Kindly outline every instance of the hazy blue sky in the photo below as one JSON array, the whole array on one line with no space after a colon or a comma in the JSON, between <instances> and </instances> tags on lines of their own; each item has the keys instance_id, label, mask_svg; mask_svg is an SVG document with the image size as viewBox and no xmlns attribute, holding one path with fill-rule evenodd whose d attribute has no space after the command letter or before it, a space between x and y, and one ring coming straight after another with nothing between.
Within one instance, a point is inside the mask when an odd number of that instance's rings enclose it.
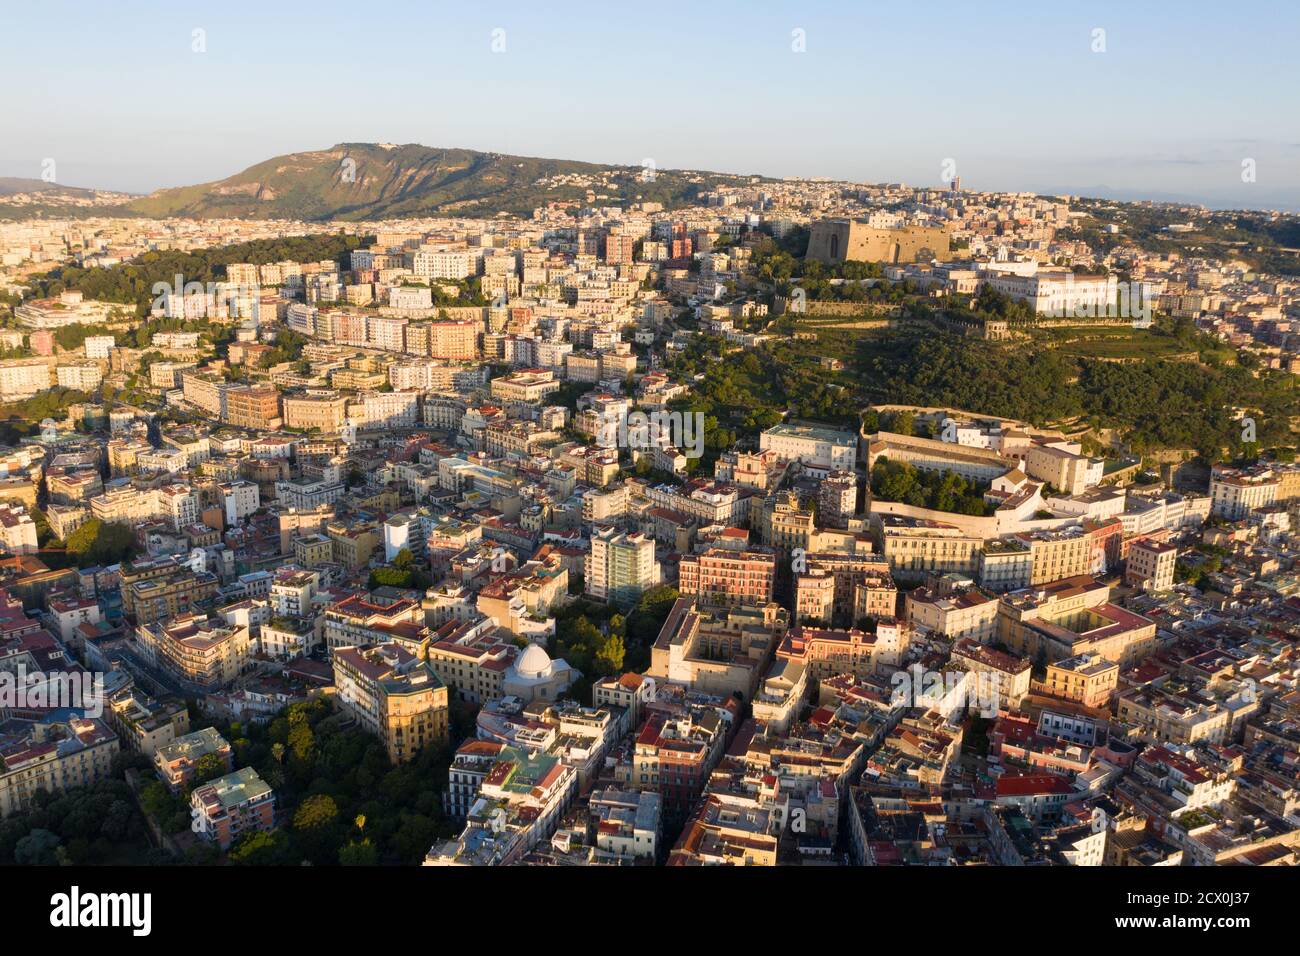
<instances>
[{"instance_id":1,"label":"hazy blue sky","mask_svg":"<svg viewBox=\"0 0 1300 956\"><path fill-rule=\"evenodd\" d=\"M767 2L752 0L645 3L383 2L20 2L5 0L0 17L7 43L0 61L0 175L39 176L43 158L55 158L61 183L138 191L221 178L274 155L350 141L408 142L634 165L649 157L659 166L924 184L939 182L942 161L952 157L966 187L1196 199L1216 206L1300 207L1300 5L1295 2L923 2ZM1256 182L1242 183L1242 159L1256 160ZM205 30L206 53L192 52L195 29ZM791 51L795 29L804 30L806 53ZM1105 52L1092 52L1096 28L1105 29ZM493 31L504 30L505 52L493 53Z\"/></svg>"}]
</instances>

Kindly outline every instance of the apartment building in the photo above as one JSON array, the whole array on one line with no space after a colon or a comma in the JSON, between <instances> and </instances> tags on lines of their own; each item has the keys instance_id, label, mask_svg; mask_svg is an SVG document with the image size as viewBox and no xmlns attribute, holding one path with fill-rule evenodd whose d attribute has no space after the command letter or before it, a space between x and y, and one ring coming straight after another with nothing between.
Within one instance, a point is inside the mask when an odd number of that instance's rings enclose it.
<instances>
[{"instance_id":1,"label":"apartment building","mask_svg":"<svg viewBox=\"0 0 1300 956\"><path fill-rule=\"evenodd\" d=\"M588 802L591 827L597 852L619 861L628 860L655 862L661 849L661 803L659 794L651 791L624 790L609 787L593 791Z\"/></svg>"},{"instance_id":2,"label":"apartment building","mask_svg":"<svg viewBox=\"0 0 1300 956\"><path fill-rule=\"evenodd\" d=\"M260 494L259 487L255 482L243 480L219 484L223 508L227 525L231 527L239 527L260 508Z\"/></svg>"},{"instance_id":3,"label":"apartment building","mask_svg":"<svg viewBox=\"0 0 1300 956\"><path fill-rule=\"evenodd\" d=\"M1033 576L1034 564L1034 554L1028 542L1019 536L1010 536L1003 538L995 538L985 541L978 554L977 580L982 588L995 593L1003 593L1029 587Z\"/></svg>"},{"instance_id":4,"label":"apartment building","mask_svg":"<svg viewBox=\"0 0 1300 956\"><path fill-rule=\"evenodd\" d=\"M723 755L730 728L712 707L694 705L677 712L653 711L647 718L636 737L628 775L630 784L638 790L656 792L662 800L661 811L665 821L671 823L685 820L706 783L709 775Z\"/></svg>"},{"instance_id":5,"label":"apartment building","mask_svg":"<svg viewBox=\"0 0 1300 956\"><path fill-rule=\"evenodd\" d=\"M99 473L91 468L72 471L49 471L46 475L46 484L49 500L54 504L82 505L103 492L103 484Z\"/></svg>"},{"instance_id":6,"label":"apartment building","mask_svg":"<svg viewBox=\"0 0 1300 956\"><path fill-rule=\"evenodd\" d=\"M389 367L389 382L394 390L426 390L443 387L447 367L437 360L429 359L422 359L395 363Z\"/></svg>"},{"instance_id":7,"label":"apartment building","mask_svg":"<svg viewBox=\"0 0 1300 956\"><path fill-rule=\"evenodd\" d=\"M179 737L170 743L157 749L153 754L154 766L159 776L173 793L180 793L195 779L199 762L205 757L213 756L223 764L225 774L233 771L233 748L215 728L209 727Z\"/></svg>"},{"instance_id":8,"label":"apartment building","mask_svg":"<svg viewBox=\"0 0 1300 956\"><path fill-rule=\"evenodd\" d=\"M906 623L892 620L876 621L874 634L856 628L836 629L805 627L791 628L785 635L776 651L777 658L802 664L812 679L822 680L842 674L852 674L858 677L867 677L883 666L897 666L911 640L912 630Z\"/></svg>"},{"instance_id":9,"label":"apartment building","mask_svg":"<svg viewBox=\"0 0 1300 956\"><path fill-rule=\"evenodd\" d=\"M956 641L952 650L950 660L956 666L979 675L988 677L997 689L999 709L1016 709L1030 693L1032 665L1029 659L996 650L972 638L965 637Z\"/></svg>"},{"instance_id":10,"label":"apartment building","mask_svg":"<svg viewBox=\"0 0 1300 956\"><path fill-rule=\"evenodd\" d=\"M1154 650L1156 625L1150 620L1109 602L1110 588L1091 577L1082 576L1057 581L1038 589L1015 592L1002 596L999 604L998 639L1016 653L1035 659L1058 661L1089 653L1097 654L1126 668L1138 663Z\"/></svg>"},{"instance_id":11,"label":"apartment building","mask_svg":"<svg viewBox=\"0 0 1300 956\"><path fill-rule=\"evenodd\" d=\"M1236 520L1246 517L1252 511L1272 504L1277 501L1281 482L1272 472L1251 473L1235 469L1217 467L1212 471L1210 487L1211 514L1231 520Z\"/></svg>"},{"instance_id":12,"label":"apartment building","mask_svg":"<svg viewBox=\"0 0 1300 956\"><path fill-rule=\"evenodd\" d=\"M584 561L584 581L586 592L594 598L625 607L634 605L643 592L660 584L660 567L655 558L655 545L653 539L639 532L624 532L612 527L600 527L593 533L590 551Z\"/></svg>"},{"instance_id":13,"label":"apartment building","mask_svg":"<svg viewBox=\"0 0 1300 956\"><path fill-rule=\"evenodd\" d=\"M490 392L493 397L503 402L539 403L547 396L559 390L561 386L550 369L525 369L514 373L492 379L490 386Z\"/></svg>"},{"instance_id":14,"label":"apartment building","mask_svg":"<svg viewBox=\"0 0 1300 956\"><path fill-rule=\"evenodd\" d=\"M111 335L104 336L87 336L82 344L87 358L93 360L108 360L111 351L116 347L115 337Z\"/></svg>"},{"instance_id":15,"label":"apartment building","mask_svg":"<svg viewBox=\"0 0 1300 956\"><path fill-rule=\"evenodd\" d=\"M599 354L592 352L575 352L568 353L564 358L565 378L573 382L596 383L601 379L601 359Z\"/></svg>"},{"instance_id":16,"label":"apartment building","mask_svg":"<svg viewBox=\"0 0 1300 956\"><path fill-rule=\"evenodd\" d=\"M179 570L162 576L133 581L129 585L124 582L121 589L124 609L140 624L147 624L183 613L203 605L217 593L219 583L215 575L205 572Z\"/></svg>"},{"instance_id":17,"label":"apartment building","mask_svg":"<svg viewBox=\"0 0 1300 956\"><path fill-rule=\"evenodd\" d=\"M1104 572L1106 568L1105 553L1096 553L1092 536L1082 527L1072 527L1060 530L1040 531L1019 535L1019 539L1029 548L1032 568L1029 583L1031 587L1067 578Z\"/></svg>"},{"instance_id":18,"label":"apartment building","mask_svg":"<svg viewBox=\"0 0 1300 956\"><path fill-rule=\"evenodd\" d=\"M445 809L448 817L462 822L466 819L482 785L507 744L497 740L470 738L459 744L448 771L448 787L445 798Z\"/></svg>"},{"instance_id":19,"label":"apartment building","mask_svg":"<svg viewBox=\"0 0 1300 956\"><path fill-rule=\"evenodd\" d=\"M1096 653L1086 653L1073 657L1047 663L1044 682L1034 687L1035 692L1094 708L1106 707L1117 688L1120 666Z\"/></svg>"},{"instance_id":20,"label":"apartment building","mask_svg":"<svg viewBox=\"0 0 1300 956\"><path fill-rule=\"evenodd\" d=\"M722 696L738 694L745 700L753 699L763 672L771 658L780 635L788 625L788 612L777 603L716 606L698 604L690 597L679 597L670 611L651 649L651 660L647 675L660 681L680 684L700 693Z\"/></svg>"},{"instance_id":21,"label":"apartment building","mask_svg":"<svg viewBox=\"0 0 1300 956\"><path fill-rule=\"evenodd\" d=\"M45 509L45 515L55 538L66 541L67 537L90 518L89 512L86 508L73 506L49 504Z\"/></svg>"},{"instance_id":22,"label":"apartment building","mask_svg":"<svg viewBox=\"0 0 1300 956\"><path fill-rule=\"evenodd\" d=\"M24 507L16 505L0 505L0 552L15 555L34 553L38 550L37 532L35 523Z\"/></svg>"},{"instance_id":23,"label":"apartment building","mask_svg":"<svg viewBox=\"0 0 1300 956\"><path fill-rule=\"evenodd\" d=\"M339 480L332 478L309 479L303 478L285 481L277 481L275 485L276 499L282 507L292 511L305 512L314 512L323 507L331 505L344 496L346 490Z\"/></svg>"},{"instance_id":24,"label":"apartment building","mask_svg":"<svg viewBox=\"0 0 1300 956\"><path fill-rule=\"evenodd\" d=\"M51 380L49 364L41 360L25 359L0 360L0 401L10 402L25 400L49 389Z\"/></svg>"},{"instance_id":25,"label":"apartment building","mask_svg":"<svg viewBox=\"0 0 1300 956\"><path fill-rule=\"evenodd\" d=\"M395 642L368 647L339 647L332 656L337 701L340 707L383 741L391 761L398 764L411 761L424 746L440 746L448 740L449 714L448 689L427 660Z\"/></svg>"},{"instance_id":26,"label":"apartment building","mask_svg":"<svg viewBox=\"0 0 1300 956\"><path fill-rule=\"evenodd\" d=\"M976 588L953 594L940 594L925 588L919 588L906 595L906 620L917 629L954 640L970 639L982 643L990 643L995 637L998 612L998 599L992 595Z\"/></svg>"},{"instance_id":27,"label":"apartment building","mask_svg":"<svg viewBox=\"0 0 1300 956\"><path fill-rule=\"evenodd\" d=\"M393 352L404 352L406 344L407 319L391 316L370 316L368 324L368 345L373 348Z\"/></svg>"},{"instance_id":28,"label":"apartment building","mask_svg":"<svg viewBox=\"0 0 1300 956\"><path fill-rule=\"evenodd\" d=\"M252 650L249 629L243 626L227 626L204 615L166 615L172 619L156 623L142 623L135 629L135 647L141 658L150 665L161 668L188 684L208 692L223 688L235 680L248 666Z\"/></svg>"},{"instance_id":29,"label":"apartment building","mask_svg":"<svg viewBox=\"0 0 1300 956\"><path fill-rule=\"evenodd\" d=\"M798 623L810 625L830 625L833 621L836 603L836 595L837 589L835 576L828 571L817 570L798 575L795 579L795 618Z\"/></svg>"},{"instance_id":30,"label":"apartment building","mask_svg":"<svg viewBox=\"0 0 1300 956\"><path fill-rule=\"evenodd\" d=\"M33 724L27 732L9 737L0 748L0 818L31 809L38 793L61 793L74 788L85 787L110 776L114 758L120 749L118 737L104 720L70 717L65 721Z\"/></svg>"},{"instance_id":31,"label":"apartment building","mask_svg":"<svg viewBox=\"0 0 1300 956\"><path fill-rule=\"evenodd\" d=\"M1174 685L1165 686L1145 685L1121 691L1115 699L1115 709L1118 720L1137 729L1142 739L1155 744L1218 744L1228 742L1232 731L1233 716L1231 711L1218 702L1200 696L1183 687Z\"/></svg>"},{"instance_id":32,"label":"apartment building","mask_svg":"<svg viewBox=\"0 0 1300 956\"><path fill-rule=\"evenodd\" d=\"M325 533L332 543L334 560L342 564L348 569L357 570L366 566L375 552L382 547L382 534L373 521L367 520L352 521L338 520L329 523L325 529Z\"/></svg>"},{"instance_id":33,"label":"apartment building","mask_svg":"<svg viewBox=\"0 0 1300 956\"><path fill-rule=\"evenodd\" d=\"M379 429L402 428L411 428L417 426L421 420L419 399L421 394L417 391L405 391L401 392L367 392L361 396L360 401L350 405L350 410L356 415L357 424Z\"/></svg>"},{"instance_id":34,"label":"apartment building","mask_svg":"<svg viewBox=\"0 0 1300 956\"><path fill-rule=\"evenodd\" d=\"M767 491L775 487L786 469L777 453L771 450L764 452L749 452L735 450L722 453L715 465L715 477L721 481L760 491ZM840 498L831 492L827 495L833 500L828 502L832 509L843 505L843 494L842 479L837 477L848 472L834 472L825 480L832 480L832 488L839 492ZM646 402L642 399L643 408Z\"/></svg>"},{"instance_id":35,"label":"apartment building","mask_svg":"<svg viewBox=\"0 0 1300 956\"><path fill-rule=\"evenodd\" d=\"M956 573L969 576L977 572L983 539L964 531L957 526L943 522L889 515L881 515L880 522L881 551L895 577L917 580L928 574Z\"/></svg>"},{"instance_id":36,"label":"apartment building","mask_svg":"<svg viewBox=\"0 0 1300 956\"><path fill-rule=\"evenodd\" d=\"M521 652L517 646L498 634L497 624L490 618L483 617L467 621L448 620L434 631L433 640L427 650L427 659L444 683L464 700L472 704L481 704L504 696L505 681L511 666Z\"/></svg>"},{"instance_id":37,"label":"apartment building","mask_svg":"<svg viewBox=\"0 0 1300 956\"><path fill-rule=\"evenodd\" d=\"M149 365L149 385L168 393L173 389L181 388L181 372L188 368L194 368L196 363L188 362L154 362Z\"/></svg>"},{"instance_id":38,"label":"apartment building","mask_svg":"<svg viewBox=\"0 0 1300 956\"><path fill-rule=\"evenodd\" d=\"M619 473L619 453L617 449L602 449L597 447L567 443L550 450L557 466L574 470L577 480L598 488L606 488L615 481Z\"/></svg>"},{"instance_id":39,"label":"apartment building","mask_svg":"<svg viewBox=\"0 0 1300 956\"><path fill-rule=\"evenodd\" d=\"M153 510L166 519L173 530L180 533L199 521L199 496L191 486L177 484L155 489L156 503Z\"/></svg>"},{"instance_id":40,"label":"apartment building","mask_svg":"<svg viewBox=\"0 0 1300 956\"><path fill-rule=\"evenodd\" d=\"M125 750L142 754L151 759L158 749L167 745L189 732L190 724L186 702L178 698L166 698L155 700L146 696L135 687L128 687L111 695L106 704L106 715L112 728L119 735Z\"/></svg>"},{"instance_id":41,"label":"apartment building","mask_svg":"<svg viewBox=\"0 0 1300 956\"><path fill-rule=\"evenodd\" d=\"M573 768L564 764L558 755L504 746L480 783L475 798L466 815L466 827L457 838L434 846L424 860L425 866L502 866L520 863L525 854L551 835L576 796L579 777Z\"/></svg>"},{"instance_id":42,"label":"apartment building","mask_svg":"<svg viewBox=\"0 0 1300 956\"><path fill-rule=\"evenodd\" d=\"M88 393L94 391L103 382L103 371L98 363L90 362L78 362L69 364L61 364L56 367L56 380L59 387Z\"/></svg>"},{"instance_id":43,"label":"apartment building","mask_svg":"<svg viewBox=\"0 0 1300 956\"><path fill-rule=\"evenodd\" d=\"M226 410L226 396L231 387L214 374L203 372L197 369L188 369L180 372L184 401L218 420L225 420Z\"/></svg>"},{"instance_id":44,"label":"apartment building","mask_svg":"<svg viewBox=\"0 0 1300 956\"><path fill-rule=\"evenodd\" d=\"M626 673L617 677L613 676L596 681L593 685L593 704L597 707L610 707L621 708L625 715L625 729L629 730L638 727L648 704L654 700L657 692L656 682L652 679L636 673Z\"/></svg>"},{"instance_id":45,"label":"apartment building","mask_svg":"<svg viewBox=\"0 0 1300 956\"><path fill-rule=\"evenodd\" d=\"M805 506L794 492L784 491L762 501L757 507L756 522L759 539L765 545L787 553L799 550L806 552L811 549L813 537L816 532L816 517L811 508Z\"/></svg>"},{"instance_id":46,"label":"apartment building","mask_svg":"<svg viewBox=\"0 0 1300 956\"><path fill-rule=\"evenodd\" d=\"M82 624L97 625L102 619L102 611L97 600L74 593L46 599L49 613L54 622L58 637L62 642L79 651L78 630Z\"/></svg>"},{"instance_id":47,"label":"apartment building","mask_svg":"<svg viewBox=\"0 0 1300 956\"><path fill-rule=\"evenodd\" d=\"M248 386L231 388L226 391L224 421L236 427L257 430L269 430L281 427L280 393L275 386Z\"/></svg>"},{"instance_id":48,"label":"apartment building","mask_svg":"<svg viewBox=\"0 0 1300 956\"><path fill-rule=\"evenodd\" d=\"M679 565L679 590L683 595L698 596L707 604L762 604L772 601L776 574L776 555L769 551L744 550L738 551L727 548L710 548L699 554L683 555Z\"/></svg>"},{"instance_id":49,"label":"apartment building","mask_svg":"<svg viewBox=\"0 0 1300 956\"><path fill-rule=\"evenodd\" d=\"M1175 545L1147 538L1143 538L1129 543L1125 579L1125 583L1152 591L1164 591L1173 587L1178 552Z\"/></svg>"},{"instance_id":50,"label":"apartment building","mask_svg":"<svg viewBox=\"0 0 1300 956\"><path fill-rule=\"evenodd\" d=\"M776 866L782 818L778 807L765 806L729 792L715 792L711 786L705 792L682 837L674 847L667 862L669 866Z\"/></svg>"},{"instance_id":51,"label":"apartment building","mask_svg":"<svg viewBox=\"0 0 1300 956\"><path fill-rule=\"evenodd\" d=\"M430 323L428 327L429 344L428 353L432 358L455 361L470 361L479 357L479 338L483 327L477 323L466 321L436 321Z\"/></svg>"},{"instance_id":52,"label":"apartment building","mask_svg":"<svg viewBox=\"0 0 1300 956\"><path fill-rule=\"evenodd\" d=\"M850 519L857 513L857 475L852 471L831 471L818 485L818 515L822 526L829 528L847 528Z\"/></svg>"},{"instance_id":53,"label":"apartment building","mask_svg":"<svg viewBox=\"0 0 1300 956\"><path fill-rule=\"evenodd\" d=\"M834 617L851 624L866 618L893 618L897 612L897 589L886 560L866 549L866 542L856 542L863 551L815 551L795 558L795 598L800 621L810 618L818 622L830 624Z\"/></svg>"},{"instance_id":54,"label":"apartment building","mask_svg":"<svg viewBox=\"0 0 1300 956\"><path fill-rule=\"evenodd\" d=\"M298 536L294 538L290 549L293 556L294 563L300 566L310 568L317 568L333 562L333 542L327 537L319 533Z\"/></svg>"},{"instance_id":55,"label":"apartment building","mask_svg":"<svg viewBox=\"0 0 1300 956\"><path fill-rule=\"evenodd\" d=\"M318 572L293 565L277 568L270 586L268 600L275 614L290 617L306 617L314 614L314 603L316 595L320 589L321 579Z\"/></svg>"},{"instance_id":56,"label":"apartment building","mask_svg":"<svg viewBox=\"0 0 1300 956\"><path fill-rule=\"evenodd\" d=\"M463 248L433 248L420 248L412 254L411 272L419 278L456 280L466 278L474 273L475 259L470 250Z\"/></svg>"},{"instance_id":57,"label":"apartment building","mask_svg":"<svg viewBox=\"0 0 1300 956\"><path fill-rule=\"evenodd\" d=\"M136 474L139 469L138 461L140 456L153 450L149 443L141 440L114 439L107 444L108 459L111 473L114 477Z\"/></svg>"},{"instance_id":58,"label":"apartment building","mask_svg":"<svg viewBox=\"0 0 1300 956\"><path fill-rule=\"evenodd\" d=\"M271 787L264 782L253 768L249 767L216 779L195 789L191 794L190 803L196 832L201 838L216 844L222 851L227 850L247 833L274 829L275 795Z\"/></svg>"},{"instance_id":59,"label":"apartment building","mask_svg":"<svg viewBox=\"0 0 1300 956\"><path fill-rule=\"evenodd\" d=\"M391 641L396 633L410 631L410 625L417 625L411 635L416 635L423 624L423 615L420 602L406 598L383 599L375 594L359 592L327 607L324 613L324 633L327 647L331 654L341 647L354 646L367 646Z\"/></svg>"},{"instance_id":60,"label":"apartment building","mask_svg":"<svg viewBox=\"0 0 1300 956\"><path fill-rule=\"evenodd\" d=\"M1186 495L1168 492L1158 495L1139 495L1130 493L1125 497L1124 510L1118 515L1125 537L1135 537L1152 534L1161 530L1176 530L1201 526L1210 515L1211 501L1210 496Z\"/></svg>"},{"instance_id":61,"label":"apartment building","mask_svg":"<svg viewBox=\"0 0 1300 956\"><path fill-rule=\"evenodd\" d=\"M348 399L336 393L324 392L309 392L304 394L285 395L282 400L284 425L289 428L308 430L315 429L327 434L338 433L346 422Z\"/></svg>"}]
</instances>

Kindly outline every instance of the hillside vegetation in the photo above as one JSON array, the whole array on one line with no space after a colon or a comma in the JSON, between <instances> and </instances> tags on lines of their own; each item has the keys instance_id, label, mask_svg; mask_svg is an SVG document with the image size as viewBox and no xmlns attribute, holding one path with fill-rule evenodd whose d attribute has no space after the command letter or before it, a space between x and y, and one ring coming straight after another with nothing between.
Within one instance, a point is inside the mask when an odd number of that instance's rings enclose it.
<instances>
[{"instance_id":1,"label":"hillside vegetation","mask_svg":"<svg viewBox=\"0 0 1300 956\"><path fill-rule=\"evenodd\" d=\"M658 171L651 182L642 181L641 167L609 167L590 163L411 145L339 144L329 149L278 156L216 182L159 191L125 204L125 212L158 217L290 218L308 220L363 220L445 214L488 217L503 213L525 215L549 201L585 201L589 192L613 204L635 201L687 202L716 182L736 181L739 177L668 170ZM554 177L585 177L579 181L545 181Z\"/></svg>"}]
</instances>

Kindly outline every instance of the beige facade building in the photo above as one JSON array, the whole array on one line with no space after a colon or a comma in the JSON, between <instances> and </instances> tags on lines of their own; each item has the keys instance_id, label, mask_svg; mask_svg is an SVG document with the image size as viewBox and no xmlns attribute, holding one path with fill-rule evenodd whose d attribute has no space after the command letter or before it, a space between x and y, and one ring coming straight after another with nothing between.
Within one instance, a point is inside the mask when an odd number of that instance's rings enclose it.
<instances>
[{"instance_id":1,"label":"beige facade building","mask_svg":"<svg viewBox=\"0 0 1300 956\"><path fill-rule=\"evenodd\" d=\"M796 559L795 597L800 623L808 617L822 623L830 623L833 615L850 624L865 618L893 618L897 613L897 590L887 562L864 548L863 553L832 551L818 551ZM823 607L828 578L831 602L829 609Z\"/></svg>"},{"instance_id":2,"label":"beige facade building","mask_svg":"<svg viewBox=\"0 0 1300 956\"><path fill-rule=\"evenodd\" d=\"M920 579L928 573L941 574L953 572L965 575L973 575L977 572L983 539L965 532L956 526L941 522L887 515L881 517L882 552L893 574L899 578Z\"/></svg>"},{"instance_id":3,"label":"beige facade building","mask_svg":"<svg viewBox=\"0 0 1300 956\"><path fill-rule=\"evenodd\" d=\"M909 593L906 599L906 618L912 626L954 640L969 639L985 644L995 638L998 612L998 600L993 596L977 589L950 595L939 595L922 587Z\"/></svg>"},{"instance_id":4,"label":"beige facade building","mask_svg":"<svg viewBox=\"0 0 1300 956\"><path fill-rule=\"evenodd\" d=\"M1048 484L1059 493L1073 495L1081 494L1090 487L1099 483L1103 473L1103 462L1099 459L1093 459L1057 446L1036 443L1030 445L1026 454L1024 468L1029 477Z\"/></svg>"},{"instance_id":5,"label":"beige facade building","mask_svg":"<svg viewBox=\"0 0 1300 956\"><path fill-rule=\"evenodd\" d=\"M357 719L363 727L381 739L393 764L408 762L425 746L440 746L448 741L449 715L448 689L427 660L427 644L414 655L396 642L367 648L345 647L337 649L332 656L337 701L343 710Z\"/></svg>"},{"instance_id":6,"label":"beige facade building","mask_svg":"<svg viewBox=\"0 0 1300 956\"><path fill-rule=\"evenodd\" d=\"M747 701L753 699L762 672L771 659L780 634L788 627L788 612L775 603L722 607L698 606L684 596L674 604L651 650L651 662L648 675L659 680L684 685L698 691L725 696L738 692Z\"/></svg>"},{"instance_id":7,"label":"beige facade building","mask_svg":"<svg viewBox=\"0 0 1300 956\"><path fill-rule=\"evenodd\" d=\"M864 222L841 220L821 220L812 224L806 258L830 264L852 261L898 263L947 261L951 258L949 235L946 227L907 226L902 228L874 228Z\"/></svg>"},{"instance_id":8,"label":"beige facade building","mask_svg":"<svg viewBox=\"0 0 1300 956\"><path fill-rule=\"evenodd\" d=\"M118 737L103 720L72 717L64 723L36 725L28 737L5 748L0 755L0 818L30 809L38 793L61 793L70 789L88 786L111 775L113 759L120 749Z\"/></svg>"},{"instance_id":9,"label":"beige facade building","mask_svg":"<svg viewBox=\"0 0 1300 956\"><path fill-rule=\"evenodd\" d=\"M1002 597L999 605L998 638L1016 653L1044 663L1063 660L1085 654L1097 654L1128 669L1154 651L1156 624L1151 620L1109 603L1110 588L1090 577L1076 577L1055 582L1038 590L1015 592Z\"/></svg>"},{"instance_id":10,"label":"beige facade building","mask_svg":"<svg viewBox=\"0 0 1300 956\"><path fill-rule=\"evenodd\" d=\"M43 360L17 359L13 360L0 361L0 401L13 401L27 399L50 388L50 366Z\"/></svg>"},{"instance_id":11,"label":"beige facade building","mask_svg":"<svg viewBox=\"0 0 1300 956\"><path fill-rule=\"evenodd\" d=\"M805 552L809 551L816 531L816 518L812 509L803 506L794 492L781 492L759 504L756 516L757 529L762 543L785 552L801 549Z\"/></svg>"},{"instance_id":12,"label":"beige facade building","mask_svg":"<svg viewBox=\"0 0 1300 956\"><path fill-rule=\"evenodd\" d=\"M975 674L988 675L997 687L1000 707L1004 709L1015 709L1029 695L1031 682L1032 666L1028 659L996 650L970 638L963 638L954 645L950 660L956 665Z\"/></svg>"},{"instance_id":13,"label":"beige facade building","mask_svg":"<svg viewBox=\"0 0 1300 956\"><path fill-rule=\"evenodd\" d=\"M808 572L797 576L795 582L795 596L796 620L797 624L830 625L833 619L837 586L836 577L827 570L811 570Z\"/></svg>"},{"instance_id":14,"label":"beige facade building","mask_svg":"<svg viewBox=\"0 0 1300 956\"><path fill-rule=\"evenodd\" d=\"M448 620L433 632L433 641L427 648L427 659L444 683L464 701L477 705L503 697L507 672L521 651L514 643L497 636L498 627L491 618L482 618L471 621Z\"/></svg>"},{"instance_id":15,"label":"beige facade building","mask_svg":"<svg viewBox=\"0 0 1300 956\"><path fill-rule=\"evenodd\" d=\"M1173 587L1178 548L1171 544L1144 538L1130 543L1129 547L1125 577L1126 583L1153 591L1163 591Z\"/></svg>"},{"instance_id":16,"label":"beige facade building","mask_svg":"<svg viewBox=\"0 0 1300 956\"><path fill-rule=\"evenodd\" d=\"M912 631L906 623L897 621L877 621L874 634L855 629L825 629L802 627L791 628L784 636L777 650L777 658L801 663L813 679L822 680L842 674L864 677L874 673L882 666L898 666L911 639Z\"/></svg>"},{"instance_id":17,"label":"beige facade building","mask_svg":"<svg viewBox=\"0 0 1300 956\"><path fill-rule=\"evenodd\" d=\"M1182 744L1205 743L1213 744L1228 742L1232 726L1232 712L1218 703L1154 686L1145 686L1121 692L1116 699L1116 714L1119 721L1137 728L1141 736L1149 742Z\"/></svg>"},{"instance_id":18,"label":"beige facade building","mask_svg":"<svg viewBox=\"0 0 1300 956\"><path fill-rule=\"evenodd\" d=\"M1082 527L1037 532L1018 536L1029 548L1031 559L1031 574L1029 583L1030 587L1077 576L1099 573L1105 570L1105 556L1096 554L1094 538Z\"/></svg>"},{"instance_id":19,"label":"beige facade building","mask_svg":"<svg viewBox=\"0 0 1300 956\"><path fill-rule=\"evenodd\" d=\"M493 378L490 387L490 392L493 397L504 402L539 403L548 395L560 389L560 383L550 370L538 369L526 369L509 375Z\"/></svg>"},{"instance_id":20,"label":"beige facade building","mask_svg":"<svg viewBox=\"0 0 1300 956\"><path fill-rule=\"evenodd\" d=\"M1105 707L1116 690L1120 668L1118 664L1094 653L1088 653L1047 664L1045 679L1040 687L1036 686L1034 690L1056 698L1076 702L1086 707Z\"/></svg>"},{"instance_id":21,"label":"beige facade building","mask_svg":"<svg viewBox=\"0 0 1300 956\"><path fill-rule=\"evenodd\" d=\"M135 631L135 644L141 657L149 664L160 667L191 684L206 690L216 690L233 682L248 666L252 649L248 627L222 626L204 616L186 614L165 622L142 624Z\"/></svg>"}]
</instances>

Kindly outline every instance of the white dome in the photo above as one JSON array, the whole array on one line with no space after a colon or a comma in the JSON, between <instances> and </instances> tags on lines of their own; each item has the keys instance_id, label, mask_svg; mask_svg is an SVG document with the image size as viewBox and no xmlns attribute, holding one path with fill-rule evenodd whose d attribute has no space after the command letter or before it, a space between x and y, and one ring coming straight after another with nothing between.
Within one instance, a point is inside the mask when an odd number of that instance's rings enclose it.
<instances>
[{"instance_id":1,"label":"white dome","mask_svg":"<svg viewBox=\"0 0 1300 956\"><path fill-rule=\"evenodd\" d=\"M551 669L551 660L548 654L539 644L533 643L526 648L516 663L516 672L523 678L540 678L548 675Z\"/></svg>"}]
</instances>

